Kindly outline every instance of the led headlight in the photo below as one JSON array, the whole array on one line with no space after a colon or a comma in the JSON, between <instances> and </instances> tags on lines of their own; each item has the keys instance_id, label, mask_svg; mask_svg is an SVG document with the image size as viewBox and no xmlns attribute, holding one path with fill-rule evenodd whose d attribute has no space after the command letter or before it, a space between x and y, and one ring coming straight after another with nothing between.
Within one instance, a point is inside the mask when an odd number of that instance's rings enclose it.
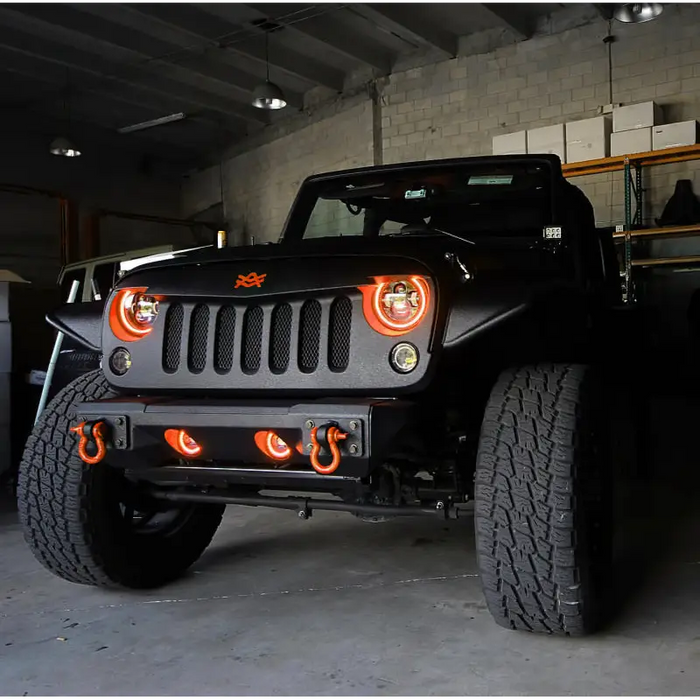
<instances>
[{"instance_id":1,"label":"led headlight","mask_svg":"<svg viewBox=\"0 0 700 700\"><path fill-rule=\"evenodd\" d=\"M424 314L427 306L427 286L422 279L415 277L403 281L389 282L379 286L375 294L375 310L379 318L388 328L396 330L407 330L417 326Z\"/></svg>"},{"instance_id":2,"label":"led headlight","mask_svg":"<svg viewBox=\"0 0 700 700\"><path fill-rule=\"evenodd\" d=\"M146 325L151 325L154 323L159 311L159 302L155 297L140 293L135 295L133 302L132 301L134 318L139 324Z\"/></svg>"},{"instance_id":3,"label":"led headlight","mask_svg":"<svg viewBox=\"0 0 700 700\"><path fill-rule=\"evenodd\" d=\"M109 316L110 328L116 337L125 342L131 342L141 339L150 333L158 315L159 309L159 302L157 297L146 294L146 288L125 288L117 291L111 302Z\"/></svg>"},{"instance_id":4,"label":"led headlight","mask_svg":"<svg viewBox=\"0 0 700 700\"><path fill-rule=\"evenodd\" d=\"M391 350L390 357L390 363L393 369L400 373L408 373L414 370L418 363L419 355L416 346L411 343L405 342L400 342Z\"/></svg>"}]
</instances>

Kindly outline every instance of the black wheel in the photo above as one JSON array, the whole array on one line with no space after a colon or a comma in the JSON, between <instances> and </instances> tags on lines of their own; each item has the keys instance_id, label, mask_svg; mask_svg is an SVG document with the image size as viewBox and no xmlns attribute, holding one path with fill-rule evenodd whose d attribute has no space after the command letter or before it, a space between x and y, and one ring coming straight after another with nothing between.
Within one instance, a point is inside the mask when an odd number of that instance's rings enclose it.
<instances>
[{"instance_id":1,"label":"black wheel","mask_svg":"<svg viewBox=\"0 0 700 700\"><path fill-rule=\"evenodd\" d=\"M77 436L68 429L76 423L75 405L82 402L114 396L100 370L79 378L64 388L48 406L29 437L19 469L18 492L18 507L25 538L37 559L54 574L73 582L92 585L133 588L147 588L159 586L176 578L195 562L210 542L222 520L223 506L192 504L177 507L139 498L138 491L121 471L102 464L88 466L77 455Z\"/></svg>"},{"instance_id":2,"label":"black wheel","mask_svg":"<svg viewBox=\"0 0 700 700\"><path fill-rule=\"evenodd\" d=\"M478 562L487 605L495 620L504 627L535 632L581 635L594 631L605 617L606 588L611 588L612 527L610 481L607 466L607 441L599 386L590 367L578 365L539 365L508 370L501 375L490 395L482 425L475 477L475 522Z\"/></svg>"}]
</instances>

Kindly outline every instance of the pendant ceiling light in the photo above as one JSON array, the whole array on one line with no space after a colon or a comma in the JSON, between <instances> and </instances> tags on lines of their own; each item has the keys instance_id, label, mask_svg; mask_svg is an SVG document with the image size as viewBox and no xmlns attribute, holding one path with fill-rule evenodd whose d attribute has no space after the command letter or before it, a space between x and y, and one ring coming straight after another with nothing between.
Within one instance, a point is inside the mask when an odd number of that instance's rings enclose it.
<instances>
[{"instance_id":1,"label":"pendant ceiling light","mask_svg":"<svg viewBox=\"0 0 700 700\"><path fill-rule=\"evenodd\" d=\"M80 151L67 137L57 137L50 143L50 153L54 155L69 157L77 157L81 155Z\"/></svg>"},{"instance_id":2,"label":"pendant ceiling light","mask_svg":"<svg viewBox=\"0 0 700 700\"><path fill-rule=\"evenodd\" d=\"M51 154L64 157L79 157L82 153L71 140L64 136L58 136L50 143L49 150ZM65 88L63 94L63 111L68 127L70 127L69 88L69 82L67 74Z\"/></svg>"},{"instance_id":3,"label":"pendant ceiling light","mask_svg":"<svg viewBox=\"0 0 700 700\"><path fill-rule=\"evenodd\" d=\"M287 101L283 91L280 87L270 81L269 46L269 31L265 30L265 50L266 72L266 78L265 82L256 87L253 93L252 105L257 108L267 110L278 110L286 107Z\"/></svg>"},{"instance_id":4,"label":"pendant ceiling light","mask_svg":"<svg viewBox=\"0 0 700 700\"><path fill-rule=\"evenodd\" d=\"M622 4L617 6L614 11L613 15L616 20L625 23L641 23L653 20L659 16L663 11L663 5L656 3L633 3L631 4Z\"/></svg>"}]
</instances>

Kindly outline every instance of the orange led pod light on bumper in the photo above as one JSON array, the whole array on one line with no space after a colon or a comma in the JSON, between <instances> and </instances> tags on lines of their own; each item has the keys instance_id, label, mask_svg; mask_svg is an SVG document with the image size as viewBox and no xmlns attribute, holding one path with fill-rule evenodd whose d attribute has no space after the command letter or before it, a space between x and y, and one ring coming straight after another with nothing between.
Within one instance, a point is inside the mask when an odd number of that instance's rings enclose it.
<instances>
[{"instance_id":1,"label":"orange led pod light on bumper","mask_svg":"<svg viewBox=\"0 0 700 700\"><path fill-rule=\"evenodd\" d=\"M403 277L377 278L375 284L358 287L363 295L363 313L369 325L376 331L387 336L400 336L417 328L427 315L430 304L431 293L428 281L422 276L415 275Z\"/></svg>"},{"instance_id":2,"label":"orange led pod light on bumper","mask_svg":"<svg viewBox=\"0 0 700 700\"><path fill-rule=\"evenodd\" d=\"M280 437L272 431L266 430L255 432L254 440L257 447L268 457L276 461L288 460L292 456L293 452L292 448Z\"/></svg>"},{"instance_id":3,"label":"orange led pod light on bumper","mask_svg":"<svg viewBox=\"0 0 700 700\"><path fill-rule=\"evenodd\" d=\"M163 435L167 443L180 454L185 457L195 457L200 455L202 451L202 446L197 443L184 429L167 429Z\"/></svg>"},{"instance_id":4,"label":"orange led pod light on bumper","mask_svg":"<svg viewBox=\"0 0 700 700\"><path fill-rule=\"evenodd\" d=\"M150 333L158 314L159 298L154 296L146 295L147 288L143 287L136 288L124 288L117 291L112 299L109 310L109 325L114 335L123 342L131 342L139 340Z\"/></svg>"}]
</instances>

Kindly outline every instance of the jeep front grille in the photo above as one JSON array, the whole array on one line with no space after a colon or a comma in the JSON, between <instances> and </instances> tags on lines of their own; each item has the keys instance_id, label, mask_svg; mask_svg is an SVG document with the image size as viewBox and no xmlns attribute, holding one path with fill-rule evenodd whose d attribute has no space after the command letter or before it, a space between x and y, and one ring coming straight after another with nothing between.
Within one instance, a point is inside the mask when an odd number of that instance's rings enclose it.
<instances>
[{"instance_id":1,"label":"jeep front grille","mask_svg":"<svg viewBox=\"0 0 700 700\"><path fill-rule=\"evenodd\" d=\"M324 305L315 299L289 304L238 306L200 303L190 306L179 303L171 304L165 314L162 359L163 371L170 373L187 370L191 374L199 374L213 363L213 368L218 374L241 373L253 375L265 370L277 375L286 373L294 361L299 371L309 374L323 367L335 372L344 372L349 366L350 359L353 301L343 295Z\"/></svg>"}]
</instances>

